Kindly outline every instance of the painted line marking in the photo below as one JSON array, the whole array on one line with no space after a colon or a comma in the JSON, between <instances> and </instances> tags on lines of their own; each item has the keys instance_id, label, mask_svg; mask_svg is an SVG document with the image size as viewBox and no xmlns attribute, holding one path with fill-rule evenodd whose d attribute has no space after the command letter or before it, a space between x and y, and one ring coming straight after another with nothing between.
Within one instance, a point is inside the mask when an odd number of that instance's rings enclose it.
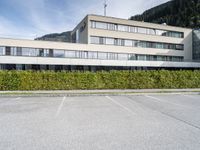
<instances>
[{"instance_id":1,"label":"painted line marking","mask_svg":"<svg viewBox=\"0 0 200 150\"><path fill-rule=\"evenodd\" d=\"M190 95L187 95L183 94L181 95L192 99L196 99L197 100L196 98Z\"/></svg>"},{"instance_id":2,"label":"painted line marking","mask_svg":"<svg viewBox=\"0 0 200 150\"><path fill-rule=\"evenodd\" d=\"M63 97L63 98L57 110L55 117L59 117L58 116L60 113L64 104L64 102L66 98L67 97Z\"/></svg>"},{"instance_id":3,"label":"painted line marking","mask_svg":"<svg viewBox=\"0 0 200 150\"><path fill-rule=\"evenodd\" d=\"M21 98L22 97L19 97L15 98L15 100L20 100Z\"/></svg>"},{"instance_id":4,"label":"painted line marking","mask_svg":"<svg viewBox=\"0 0 200 150\"><path fill-rule=\"evenodd\" d=\"M105 96L105 97L114 103L119 106L133 115L136 115L136 113L132 111L132 110L121 104L112 98L108 96Z\"/></svg>"},{"instance_id":5,"label":"painted line marking","mask_svg":"<svg viewBox=\"0 0 200 150\"><path fill-rule=\"evenodd\" d=\"M145 96L145 97L156 100L157 101L170 104L175 105L180 107L181 106L182 107L189 108L191 108L184 105L174 103L163 100L160 99L152 96L146 95Z\"/></svg>"}]
</instances>

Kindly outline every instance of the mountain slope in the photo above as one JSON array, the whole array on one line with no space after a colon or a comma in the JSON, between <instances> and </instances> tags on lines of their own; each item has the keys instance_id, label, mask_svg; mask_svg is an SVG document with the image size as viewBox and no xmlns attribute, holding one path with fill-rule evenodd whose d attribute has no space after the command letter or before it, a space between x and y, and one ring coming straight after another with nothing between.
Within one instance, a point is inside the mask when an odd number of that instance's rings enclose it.
<instances>
[{"instance_id":1,"label":"mountain slope","mask_svg":"<svg viewBox=\"0 0 200 150\"><path fill-rule=\"evenodd\" d=\"M68 32L58 33L48 34L41 37L34 39L36 40L51 41L67 42L71 42L71 31L66 31Z\"/></svg>"},{"instance_id":2,"label":"mountain slope","mask_svg":"<svg viewBox=\"0 0 200 150\"><path fill-rule=\"evenodd\" d=\"M168 2L155 7L148 10L143 13L144 14L133 16L129 19L131 20L142 21L156 23L162 24L160 23L166 23L169 25L184 27L193 28L200 28L200 0L172 0Z\"/></svg>"}]
</instances>

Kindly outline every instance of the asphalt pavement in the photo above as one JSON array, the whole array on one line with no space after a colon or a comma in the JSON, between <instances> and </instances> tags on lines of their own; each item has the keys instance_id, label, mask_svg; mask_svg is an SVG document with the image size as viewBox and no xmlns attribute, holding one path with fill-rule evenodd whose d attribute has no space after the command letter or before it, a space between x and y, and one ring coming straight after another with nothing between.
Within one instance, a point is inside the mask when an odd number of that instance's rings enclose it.
<instances>
[{"instance_id":1,"label":"asphalt pavement","mask_svg":"<svg viewBox=\"0 0 200 150\"><path fill-rule=\"evenodd\" d=\"M200 150L200 95L176 94L159 94L151 95L145 94L137 96L132 95L116 96L99 96L47 97L0 97L0 150Z\"/></svg>"}]
</instances>

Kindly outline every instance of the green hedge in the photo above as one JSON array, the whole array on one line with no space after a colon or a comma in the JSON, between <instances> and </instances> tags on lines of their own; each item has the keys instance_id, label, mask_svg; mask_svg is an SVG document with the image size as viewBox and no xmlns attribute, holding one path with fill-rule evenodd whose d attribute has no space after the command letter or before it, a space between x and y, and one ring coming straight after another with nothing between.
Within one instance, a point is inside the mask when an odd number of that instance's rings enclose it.
<instances>
[{"instance_id":1,"label":"green hedge","mask_svg":"<svg viewBox=\"0 0 200 150\"><path fill-rule=\"evenodd\" d=\"M150 89L155 88L159 89L168 88L200 88L200 71L168 71L163 70L159 71L122 71L100 72L59 72L45 71L41 72L27 71L0 71L0 91L11 90L65 90L88 89Z\"/></svg>"}]
</instances>

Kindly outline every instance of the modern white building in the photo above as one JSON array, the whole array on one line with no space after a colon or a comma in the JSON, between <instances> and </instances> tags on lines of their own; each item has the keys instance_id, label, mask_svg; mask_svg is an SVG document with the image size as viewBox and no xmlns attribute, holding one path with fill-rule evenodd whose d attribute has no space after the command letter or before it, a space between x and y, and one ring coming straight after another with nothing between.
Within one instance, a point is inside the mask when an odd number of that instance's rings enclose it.
<instances>
[{"instance_id":1,"label":"modern white building","mask_svg":"<svg viewBox=\"0 0 200 150\"><path fill-rule=\"evenodd\" d=\"M61 42L54 42L30 40L24 40L0 38L0 69L5 69L12 70L10 69L25 70L87 70L91 71L102 70L114 70L112 69L121 70L166 69L200 69L200 63L193 61L193 56L192 29L176 27L165 25L148 23L103 16L91 15L87 15L75 28L72 32L71 37L71 43Z\"/></svg>"}]
</instances>

